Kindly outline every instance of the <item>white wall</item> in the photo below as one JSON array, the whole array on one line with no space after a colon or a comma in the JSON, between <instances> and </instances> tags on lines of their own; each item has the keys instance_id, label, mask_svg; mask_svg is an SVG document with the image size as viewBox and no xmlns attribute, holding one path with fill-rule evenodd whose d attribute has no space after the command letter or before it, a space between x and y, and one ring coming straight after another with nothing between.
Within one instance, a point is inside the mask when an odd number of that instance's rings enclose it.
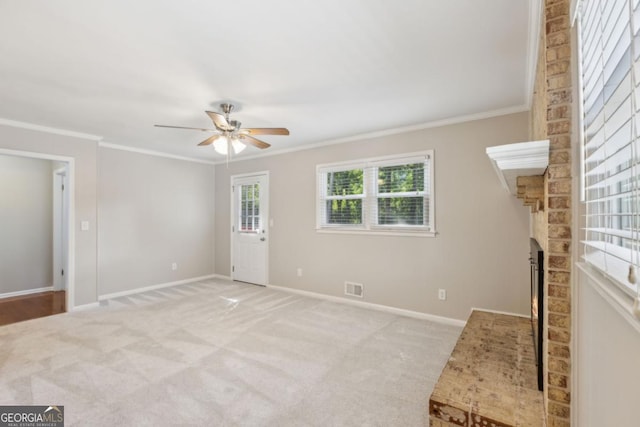
<instances>
[{"instance_id":1,"label":"white wall","mask_svg":"<svg viewBox=\"0 0 640 427\"><path fill-rule=\"evenodd\" d=\"M52 162L46 160L0 155L0 294L29 290L52 286L52 261L53 257L52 228Z\"/></svg>"},{"instance_id":2,"label":"white wall","mask_svg":"<svg viewBox=\"0 0 640 427\"><path fill-rule=\"evenodd\" d=\"M99 229L98 242L98 294L101 296L213 274L214 178L214 165L204 164L100 147L99 151L98 200ZM175 262L179 268L174 271L170 266Z\"/></svg>"},{"instance_id":3,"label":"white wall","mask_svg":"<svg viewBox=\"0 0 640 427\"><path fill-rule=\"evenodd\" d=\"M578 323L574 333L573 368L577 389L572 395L577 412L574 416L573 424L581 427L620 426L640 426L640 416L638 412L640 373L638 362L640 353L640 321L630 316L631 298L618 292L596 277L593 272L589 276L589 267L582 266L578 269L577 286L574 290L574 321Z\"/></svg>"},{"instance_id":4,"label":"white wall","mask_svg":"<svg viewBox=\"0 0 640 427\"><path fill-rule=\"evenodd\" d=\"M0 148L28 152L70 157L75 159L75 222L74 226L75 238L75 288L73 305L82 305L97 301L96 284L97 259L96 254L96 198L97 142L80 136L54 134L43 131L26 129L0 124ZM91 228L87 231L81 231L80 226L81 221L88 221Z\"/></svg>"},{"instance_id":5,"label":"white wall","mask_svg":"<svg viewBox=\"0 0 640 427\"><path fill-rule=\"evenodd\" d=\"M503 189L484 150L489 146L526 141L528 136L528 113L520 113L488 119L271 156L216 166L216 273L230 276L230 175L270 170L270 214L275 226L270 230L270 284L343 297L343 282L347 280L364 283L364 301L459 319L466 319L472 307L491 309L525 314L529 312L529 210ZM315 168L317 164L417 151L435 149L436 221L438 237L432 238L320 234L315 231ZM448 290L448 300L443 302L436 299L439 287ZM296 277L296 268L303 268L303 277Z\"/></svg>"}]
</instances>

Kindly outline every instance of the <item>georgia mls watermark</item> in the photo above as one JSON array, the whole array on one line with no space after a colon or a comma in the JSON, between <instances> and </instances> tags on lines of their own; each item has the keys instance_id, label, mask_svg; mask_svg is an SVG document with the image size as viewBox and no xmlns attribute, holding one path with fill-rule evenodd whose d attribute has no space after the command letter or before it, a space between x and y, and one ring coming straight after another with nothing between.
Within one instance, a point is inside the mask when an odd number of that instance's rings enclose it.
<instances>
[{"instance_id":1,"label":"georgia mls watermark","mask_svg":"<svg viewBox=\"0 0 640 427\"><path fill-rule=\"evenodd\" d=\"M0 427L64 427L64 406L0 406Z\"/></svg>"}]
</instances>

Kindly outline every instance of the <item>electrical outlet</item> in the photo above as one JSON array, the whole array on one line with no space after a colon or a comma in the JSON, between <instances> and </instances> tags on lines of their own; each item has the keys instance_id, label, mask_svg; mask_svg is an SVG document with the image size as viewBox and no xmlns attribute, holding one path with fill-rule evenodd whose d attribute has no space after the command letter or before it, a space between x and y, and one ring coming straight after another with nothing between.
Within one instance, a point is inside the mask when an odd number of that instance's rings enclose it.
<instances>
[{"instance_id":1,"label":"electrical outlet","mask_svg":"<svg viewBox=\"0 0 640 427\"><path fill-rule=\"evenodd\" d=\"M175 263L172 263L171 268L173 271L177 270L178 266L177 263L173 262Z\"/></svg>"},{"instance_id":2,"label":"electrical outlet","mask_svg":"<svg viewBox=\"0 0 640 427\"><path fill-rule=\"evenodd\" d=\"M302 269L303 268L297 268L297 275L298 277L302 277L303 274Z\"/></svg>"},{"instance_id":3,"label":"electrical outlet","mask_svg":"<svg viewBox=\"0 0 640 427\"><path fill-rule=\"evenodd\" d=\"M444 289L439 289L438 292L438 296L439 300L443 300L442 301L446 300L446 290Z\"/></svg>"}]
</instances>

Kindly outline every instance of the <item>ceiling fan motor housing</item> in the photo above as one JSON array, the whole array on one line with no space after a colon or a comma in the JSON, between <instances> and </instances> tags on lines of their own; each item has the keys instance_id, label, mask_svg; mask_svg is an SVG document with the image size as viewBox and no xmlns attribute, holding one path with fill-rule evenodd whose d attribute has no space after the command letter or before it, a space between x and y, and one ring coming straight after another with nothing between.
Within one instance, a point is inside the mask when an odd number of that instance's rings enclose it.
<instances>
[{"instance_id":1,"label":"ceiling fan motor housing","mask_svg":"<svg viewBox=\"0 0 640 427\"><path fill-rule=\"evenodd\" d=\"M234 109L234 105L232 104L231 104L224 103L220 105L221 109L226 116L228 117L229 113Z\"/></svg>"}]
</instances>

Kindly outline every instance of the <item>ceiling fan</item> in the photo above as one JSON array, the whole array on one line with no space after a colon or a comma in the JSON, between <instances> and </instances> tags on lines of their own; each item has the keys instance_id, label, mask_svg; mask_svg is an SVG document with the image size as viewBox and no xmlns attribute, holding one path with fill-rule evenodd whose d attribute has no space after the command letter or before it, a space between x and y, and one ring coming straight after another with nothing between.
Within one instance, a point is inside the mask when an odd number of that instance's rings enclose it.
<instances>
[{"instance_id":1,"label":"ceiling fan","mask_svg":"<svg viewBox=\"0 0 640 427\"><path fill-rule=\"evenodd\" d=\"M254 137L254 135L289 135L289 130L285 128L241 128L241 122L229 119L229 114L234 108L233 104L224 103L220 105L223 114L216 112L206 111L206 114L212 119L215 129L196 128L179 126L160 125L156 124L156 127L197 130L216 133L198 144L200 146L205 146L213 144L215 151L224 155L229 155L232 150L235 155L245 149L247 144L252 145L260 149L264 149L271 146L267 143Z\"/></svg>"}]
</instances>

